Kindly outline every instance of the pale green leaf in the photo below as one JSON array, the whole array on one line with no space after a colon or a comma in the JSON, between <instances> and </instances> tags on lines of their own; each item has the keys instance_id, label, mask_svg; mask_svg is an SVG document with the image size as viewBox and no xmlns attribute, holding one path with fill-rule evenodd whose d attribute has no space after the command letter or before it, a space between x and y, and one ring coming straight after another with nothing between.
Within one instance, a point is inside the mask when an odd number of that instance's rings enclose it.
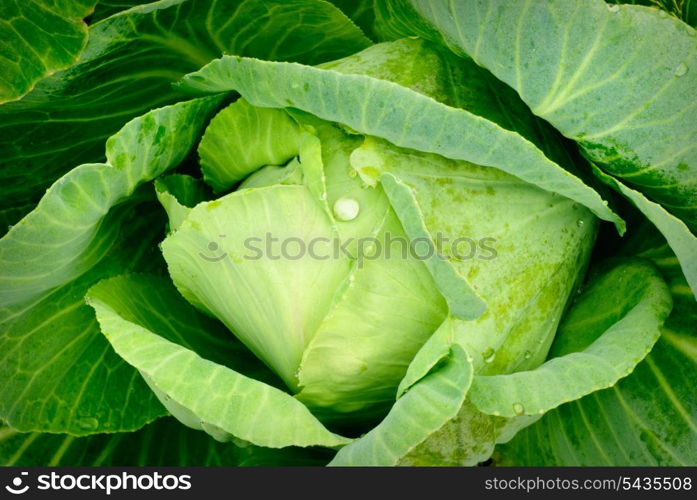
<instances>
[{"instance_id":1,"label":"pale green leaf","mask_svg":"<svg viewBox=\"0 0 697 500\"><path fill-rule=\"evenodd\" d=\"M361 438L346 446L340 450L329 465L336 466L385 466L396 465L399 461L427 439L447 422L455 417L463 403L472 380L473 372L471 361L459 346L454 345L442 363L417 383L395 403L383 421Z\"/></svg>"},{"instance_id":2,"label":"pale green leaf","mask_svg":"<svg viewBox=\"0 0 697 500\"><path fill-rule=\"evenodd\" d=\"M672 307L670 293L665 283L651 265L640 261L629 261L618 265L595 280L579 298L561 325L549 360L536 369L504 375L476 376L468 398L484 413L509 417L544 413L566 402L575 400L594 391L611 387L620 379L627 376L646 355L659 337L661 328Z\"/></svg>"},{"instance_id":3,"label":"pale green leaf","mask_svg":"<svg viewBox=\"0 0 697 500\"><path fill-rule=\"evenodd\" d=\"M205 184L200 180L187 175L175 174L160 177L155 180L154 184L158 200L167 213L170 230L174 231L178 228L188 215L191 209L197 204L207 199L208 195Z\"/></svg>"},{"instance_id":4,"label":"pale green leaf","mask_svg":"<svg viewBox=\"0 0 697 500\"><path fill-rule=\"evenodd\" d=\"M333 293L348 273L350 264L346 256L331 259L287 258L299 254L301 242L330 240L334 235L329 219L305 186L279 185L266 188L242 190L196 206L176 232L169 236L161 246L173 280L180 292L193 304L219 318L254 353L276 371L290 388L297 388L297 373L304 350L331 305ZM269 235L277 241L272 245L264 236ZM322 248L331 247L326 242Z\"/></svg>"},{"instance_id":5,"label":"pale green leaf","mask_svg":"<svg viewBox=\"0 0 697 500\"><path fill-rule=\"evenodd\" d=\"M189 426L205 430L220 440L241 439L257 445L276 448L291 446L338 446L351 441L327 430L301 403L282 391L224 366L200 357L193 351L165 339L182 330L181 323L196 314L166 281L155 283L147 280L142 283L142 291L147 289L149 300L135 302L123 296L128 293L128 281L138 277L122 277L101 282L90 290L87 297L89 304L95 309L102 331L119 355L139 370L167 408L179 419ZM159 315L158 302L164 302L176 321L165 321L155 317ZM148 324L159 331L155 334L142 324Z\"/></svg>"},{"instance_id":6,"label":"pale green leaf","mask_svg":"<svg viewBox=\"0 0 697 500\"><path fill-rule=\"evenodd\" d=\"M541 150L518 134L470 112L445 105L417 92L394 83L364 75L345 74L329 69L320 69L292 63L277 63L241 57L226 56L210 63L198 72L186 76L181 83L185 88L200 92L209 93L238 90L249 103L264 107L295 107L324 119L343 124L358 132L383 138L398 146L441 155L453 159L463 159L477 164L495 167L530 183L572 199L587 206L600 217L621 224L617 217L594 190L547 158Z\"/></svg>"},{"instance_id":7,"label":"pale green leaf","mask_svg":"<svg viewBox=\"0 0 697 500\"><path fill-rule=\"evenodd\" d=\"M511 441L497 450L494 461L503 465L532 466L679 466L692 465L697 462L697 394L694 390L694 381L697 370L697 339L694 326L697 322L697 307L695 299L681 274L679 263L666 246L641 252L642 256L654 260L669 282L675 306L663 327L661 337L647 357L635 369L631 375L621 380L612 388L597 392L548 412L538 423L524 430Z\"/></svg>"}]
</instances>

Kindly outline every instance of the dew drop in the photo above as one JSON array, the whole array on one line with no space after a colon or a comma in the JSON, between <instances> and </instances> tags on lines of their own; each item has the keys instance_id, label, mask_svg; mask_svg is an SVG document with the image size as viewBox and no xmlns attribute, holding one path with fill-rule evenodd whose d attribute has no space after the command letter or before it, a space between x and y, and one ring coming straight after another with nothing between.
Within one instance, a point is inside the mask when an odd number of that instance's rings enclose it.
<instances>
[{"instance_id":1,"label":"dew drop","mask_svg":"<svg viewBox=\"0 0 697 500\"><path fill-rule=\"evenodd\" d=\"M326 201L327 197L327 196L326 192L322 192L320 195L320 200L325 201Z\"/></svg>"},{"instance_id":2,"label":"dew drop","mask_svg":"<svg viewBox=\"0 0 697 500\"><path fill-rule=\"evenodd\" d=\"M524 352L524 359L530 359L532 356L532 352L528 350Z\"/></svg>"},{"instance_id":3,"label":"dew drop","mask_svg":"<svg viewBox=\"0 0 697 500\"><path fill-rule=\"evenodd\" d=\"M578 220L577 221L577 226L579 227L583 227L585 223L584 220L580 219Z\"/></svg>"},{"instance_id":4,"label":"dew drop","mask_svg":"<svg viewBox=\"0 0 697 500\"><path fill-rule=\"evenodd\" d=\"M358 174L356 170L352 169L350 171L349 169L348 176L351 178L355 178L357 175Z\"/></svg>"},{"instance_id":5,"label":"dew drop","mask_svg":"<svg viewBox=\"0 0 697 500\"><path fill-rule=\"evenodd\" d=\"M483 358L486 363L492 363L495 358L495 350L492 348L487 348L482 354Z\"/></svg>"},{"instance_id":6,"label":"dew drop","mask_svg":"<svg viewBox=\"0 0 697 500\"><path fill-rule=\"evenodd\" d=\"M516 415L520 416L524 414L525 412L524 406L522 404L518 403L514 403L513 406L513 410Z\"/></svg>"},{"instance_id":7,"label":"dew drop","mask_svg":"<svg viewBox=\"0 0 697 500\"><path fill-rule=\"evenodd\" d=\"M607 7L609 11L614 13L619 11L620 6L616 4L608 4Z\"/></svg>"},{"instance_id":8,"label":"dew drop","mask_svg":"<svg viewBox=\"0 0 697 500\"><path fill-rule=\"evenodd\" d=\"M688 69L687 65L683 62L678 65L675 70L674 73L675 76L678 77L685 75L687 73Z\"/></svg>"},{"instance_id":9,"label":"dew drop","mask_svg":"<svg viewBox=\"0 0 697 500\"><path fill-rule=\"evenodd\" d=\"M79 419L78 419L77 423L80 428L87 431L92 431L97 429L99 425L99 421L97 419L90 417L84 417Z\"/></svg>"},{"instance_id":10,"label":"dew drop","mask_svg":"<svg viewBox=\"0 0 697 500\"><path fill-rule=\"evenodd\" d=\"M354 219L358 216L360 209L359 203L355 199L351 198L340 198L334 203L333 210L334 214L338 220L343 221L349 221Z\"/></svg>"}]
</instances>

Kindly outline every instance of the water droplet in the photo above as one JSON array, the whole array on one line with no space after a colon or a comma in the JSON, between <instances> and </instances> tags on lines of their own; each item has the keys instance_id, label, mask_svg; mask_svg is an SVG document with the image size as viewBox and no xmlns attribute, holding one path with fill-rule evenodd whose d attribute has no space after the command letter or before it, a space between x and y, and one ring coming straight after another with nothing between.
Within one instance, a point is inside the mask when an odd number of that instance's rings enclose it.
<instances>
[{"instance_id":1,"label":"water droplet","mask_svg":"<svg viewBox=\"0 0 697 500\"><path fill-rule=\"evenodd\" d=\"M495 358L495 350L492 348L487 348L482 354L483 358L486 363L491 363Z\"/></svg>"},{"instance_id":2,"label":"water droplet","mask_svg":"<svg viewBox=\"0 0 697 500\"><path fill-rule=\"evenodd\" d=\"M348 176L351 178L355 178L357 175L357 171L353 169L351 169L350 171L349 169Z\"/></svg>"},{"instance_id":3,"label":"water droplet","mask_svg":"<svg viewBox=\"0 0 697 500\"><path fill-rule=\"evenodd\" d=\"M584 220L580 219L578 220L577 221L577 226L579 227L583 227L585 223Z\"/></svg>"},{"instance_id":4,"label":"water droplet","mask_svg":"<svg viewBox=\"0 0 697 500\"><path fill-rule=\"evenodd\" d=\"M327 197L327 196L326 192L322 192L320 195L320 200L325 201L326 201Z\"/></svg>"},{"instance_id":5,"label":"water droplet","mask_svg":"<svg viewBox=\"0 0 697 500\"><path fill-rule=\"evenodd\" d=\"M513 406L513 410L516 415L520 416L524 414L525 412L524 406L522 404L518 403L514 403Z\"/></svg>"},{"instance_id":6,"label":"water droplet","mask_svg":"<svg viewBox=\"0 0 697 500\"><path fill-rule=\"evenodd\" d=\"M524 359L530 359L532 356L532 352L528 350L524 352Z\"/></svg>"},{"instance_id":7,"label":"water droplet","mask_svg":"<svg viewBox=\"0 0 697 500\"><path fill-rule=\"evenodd\" d=\"M687 65L684 62L679 64L676 68L674 72L675 76L678 77L685 75L687 73L688 69Z\"/></svg>"},{"instance_id":8,"label":"water droplet","mask_svg":"<svg viewBox=\"0 0 697 500\"><path fill-rule=\"evenodd\" d=\"M77 420L77 423L80 428L87 431L93 431L97 429L99 425L99 421L92 417L84 417Z\"/></svg>"},{"instance_id":9,"label":"water droplet","mask_svg":"<svg viewBox=\"0 0 697 500\"><path fill-rule=\"evenodd\" d=\"M333 210L334 214L338 220L343 221L349 221L354 219L358 216L360 209L359 203L355 199L349 198L340 198L334 203Z\"/></svg>"},{"instance_id":10,"label":"water droplet","mask_svg":"<svg viewBox=\"0 0 697 500\"><path fill-rule=\"evenodd\" d=\"M608 4L607 7L610 12L618 12L620 8L620 6L616 4Z\"/></svg>"}]
</instances>

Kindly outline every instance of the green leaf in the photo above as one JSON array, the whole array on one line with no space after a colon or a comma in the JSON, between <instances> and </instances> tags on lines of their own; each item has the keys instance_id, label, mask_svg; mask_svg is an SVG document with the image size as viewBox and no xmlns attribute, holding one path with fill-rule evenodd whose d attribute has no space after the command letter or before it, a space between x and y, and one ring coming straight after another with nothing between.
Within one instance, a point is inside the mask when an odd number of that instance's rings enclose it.
<instances>
[{"instance_id":1,"label":"green leaf","mask_svg":"<svg viewBox=\"0 0 697 500\"><path fill-rule=\"evenodd\" d=\"M670 213L660 205L651 201L639 192L630 188L593 166L595 174L603 181L619 192L633 203L635 207L639 210L655 225L665 238L678 259L683 273L693 292L697 294L697 244L697 238L682 221Z\"/></svg>"},{"instance_id":2,"label":"green leaf","mask_svg":"<svg viewBox=\"0 0 697 500\"><path fill-rule=\"evenodd\" d=\"M495 76L515 89L535 114L547 120L566 136L577 141L586 155L610 174L630 184L684 220L693 231L697 230L697 152L694 90L697 85L697 37L693 28L657 9L628 5L609 5L601 0L555 0L547 2L492 2L485 0L450 2L443 0L408 0L423 19L402 35L423 33L423 22L437 30L453 50L469 56L478 64L490 70ZM396 24L409 27L409 19L401 18Z\"/></svg>"},{"instance_id":3,"label":"green leaf","mask_svg":"<svg viewBox=\"0 0 697 500\"><path fill-rule=\"evenodd\" d=\"M682 20L693 27L697 27L697 3L693 0L609 0L608 3L627 4L643 5L658 8Z\"/></svg>"},{"instance_id":4,"label":"green leaf","mask_svg":"<svg viewBox=\"0 0 697 500\"><path fill-rule=\"evenodd\" d=\"M329 0L339 8L361 28L366 35L372 39L375 39L374 30L374 15L373 8L374 0Z\"/></svg>"},{"instance_id":5,"label":"green leaf","mask_svg":"<svg viewBox=\"0 0 697 500\"><path fill-rule=\"evenodd\" d=\"M3 325L1 340L4 346L0 372L13 382L4 387L0 416L18 430L61 432L79 434L136 429L162 414L163 408L149 394L136 372L122 362L100 336L93 312L83 304L84 293L96 280L131 269L131 258L135 263L164 225L157 212L132 212L131 206L144 197L137 190L138 185L177 165L193 146L207 117L218 103L218 99L199 99L156 110L129 123L107 142L108 164L81 165L54 184L36 208L12 228L0 241L0 321ZM143 241L120 240L123 227L128 233L130 226L145 233L133 237ZM159 256L147 255L150 260L160 263Z\"/></svg>"},{"instance_id":6,"label":"green leaf","mask_svg":"<svg viewBox=\"0 0 697 500\"><path fill-rule=\"evenodd\" d=\"M570 293L582 277L593 244L597 226L595 217L584 207L564 197L545 191L498 170L415 151L401 150L374 138L368 138L351 155L351 165L364 179L379 178L417 253L431 270L439 289L449 300L453 317L449 335L474 358L475 372L504 373L535 367L544 360ZM471 306L472 296L482 304L479 310ZM455 316L468 318L474 321L457 320ZM525 268L520 270L520 262L526 262Z\"/></svg>"},{"instance_id":7,"label":"green leaf","mask_svg":"<svg viewBox=\"0 0 697 500\"><path fill-rule=\"evenodd\" d=\"M120 317L126 321L137 324L156 333L165 339L188 349L208 360L269 384L278 386L282 382L256 358L219 322L192 309L178 293L167 277L144 274L129 274L103 280L92 287L87 295L91 297L98 297L108 301L110 308L119 312Z\"/></svg>"},{"instance_id":8,"label":"green leaf","mask_svg":"<svg viewBox=\"0 0 697 500\"><path fill-rule=\"evenodd\" d=\"M284 111L266 108L261 108L249 105L244 99L240 99L216 115L207 128L198 148L201 167L205 180L218 192L229 188L256 170L264 166L281 166L299 154L300 137L302 130L294 120Z\"/></svg>"},{"instance_id":9,"label":"green leaf","mask_svg":"<svg viewBox=\"0 0 697 500\"><path fill-rule=\"evenodd\" d=\"M129 120L152 109L188 98L170 84L222 54L238 54L277 60L296 60L314 64L344 56L366 47L370 43L342 13L329 3L318 0L163 0L121 12L90 27L89 41L77 64L42 81L35 90L20 101L0 106L0 206L4 207L38 199L52 182L77 164L103 161L103 141Z\"/></svg>"},{"instance_id":10,"label":"green leaf","mask_svg":"<svg viewBox=\"0 0 697 500\"><path fill-rule=\"evenodd\" d=\"M186 218L193 207L208 198L207 186L200 180L187 175L177 174L172 174L155 179L154 184L158 200L167 213L169 221L169 226L171 231L176 230Z\"/></svg>"},{"instance_id":11,"label":"green leaf","mask_svg":"<svg viewBox=\"0 0 697 500\"><path fill-rule=\"evenodd\" d=\"M485 303L472 288L465 278L461 276L449 261L443 256L435 251L429 258L424 260L439 290L448 304L450 314L464 320L472 320L477 318L485 312L487 307ZM392 206L399 217L402 224L412 241L419 239L431 242L432 237L425 225L424 218L413 193L407 185L401 182L393 175L385 172L381 177L381 182L390 200Z\"/></svg>"},{"instance_id":12,"label":"green leaf","mask_svg":"<svg viewBox=\"0 0 697 500\"><path fill-rule=\"evenodd\" d=\"M612 388L597 392L549 412L536 424L524 430L511 441L497 450L495 462L504 465L531 466L678 466L691 465L697 462L697 395L694 390L694 378L697 371L697 338L694 327L697 322L697 303L681 275L678 261L665 246L657 252L651 251L640 254L657 262L669 280L675 306L662 329L662 335L651 352L635 369L631 375L621 380Z\"/></svg>"},{"instance_id":13,"label":"green leaf","mask_svg":"<svg viewBox=\"0 0 697 500\"><path fill-rule=\"evenodd\" d=\"M20 205L4 209L0 209L0 238L6 234L12 227L15 224L34 208L34 204L28 204L24 205Z\"/></svg>"},{"instance_id":14,"label":"green leaf","mask_svg":"<svg viewBox=\"0 0 697 500\"><path fill-rule=\"evenodd\" d=\"M219 318L260 358L276 371L290 388L297 388L297 372L305 349L331 304L332 294L348 273L350 265L348 259L342 256L336 259L282 258L278 244L265 254L263 249L271 245L261 237L268 234L278 242L328 240L334 235L329 219L305 186L279 185L266 188L242 190L213 201L197 205L177 231L166 239L162 247L173 280L180 292L193 304ZM295 245L289 252L297 251Z\"/></svg>"},{"instance_id":15,"label":"green leaf","mask_svg":"<svg viewBox=\"0 0 697 500\"><path fill-rule=\"evenodd\" d=\"M660 329L672 306L670 294L665 283L650 264L639 261L628 261L618 265L591 283L564 319L550 352L551 359L534 370L503 375L475 376L469 398L473 404L484 413L508 417L541 414L566 402L575 400L594 391L611 387L620 379L629 375L650 350L660 335Z\"/></svg>"},{"instance_id":16,"label":"green leaf","mask_svg":"<svg viewBox=\"0 0 697 500\"><path fill-rule=\"evenodd\" d=\"M239 447L229 443L219 443L202 433L187 428L172 418L162 418L140 430L132 433L101 434L87 437L78 437L61 434L22 433L0 424L0 465L17 467L52 466L230 466L323 465L330 459L326 453L294 448L279 450L251 446Z\"/></svg>"},{"instance_id":17,"label":"green leaf","mask_svg":"<svg viewBox=\"0 0 697 500\"><path fill-rule=\"evenodd\" d=\"M82 20L93 10L96 0L74 0L67 2L56 2L48 0L8 0L0 5L0 38L3 42L0 46L0 104L18 99L31 90L38 81L58 70L68 67L75 63L86 42L88 29Z\"/></svg>"},{"instance_id":18,"label":"green leaf","mask_svg":"<svg viewBox=\"0 0 697 500\"><path fill-rule=\"evenodd\" d=\"M622 223L594 190L547 158L537 147L516 133L505 129L495 123L462 109L450 107L414 91L391 82L363 75L345 74L329 69L320 69L293 63L277 63L241 57L226 56L212 62L199 71L185 77L181 85L193 91L211 93L238 90L248 102L258 106L279 108L291 106L310 113L323 119L344 124L358 132L383 138L398 146L495 167L530 183L572 199L587 206L602 219Z\"/></svg>"},{"instance_id":19,"label":"green leaf","mask_svg":"<svg viewBox=\"0 0 697 500\"><path fill-rule=\"evenodd\" d=\"M0 385L0 417L18 430L68 433L78 435L106 432L133 431L167 412L143 382L139 374L116 355L101 334L93 312L82 300L89 287L100 279L134 269L154 269L164 264L154 244L163 236L155 229L165 223L158 215L156 204L151 202L135 209L126 206L119 218L109 221L118 227L124 220L124 229L118 236L119 243L113 246L102 261L77 279L56 288L27 303L0 307L0 379L7 382Z\"/></svg>"},{"instance_id":20,"label":"green leaf","mask_svg":"<svg viewBox=\"0 0 697 500\"><path fill-rule=\"evenodd\" d=\"M334 302L303 354L299 375L301 391L296 397L322 416L328 412L319 413L318 408L334 410L325 418L366 421L374 417L382 417L394 402L396 389L413 358L447 313L447 307L423 262L404 253L406 238L398 219L387 203L383 203L374 229L360 236L380 249L372 256L361 243L358 259L334 295ZM357 183L357 188L344 196L355 196L354 192L367 191ZM377 208L361 201L362 211ZM331 187L335 177L329 171L328 182Z\"/></svg>"},{"instance_id":21,"label":"green leaf","mask_svg":"<svg viewBox=\"0 0 697 500\"><path fill-rule=\"evenodd\" d=\"M241 439L261 446L278 448L289 446L338 446L351 441L327 430L301 403L282 391L198 355L193 351L166 339L174 335L181 336L183 324L196 315L195 311L179 296L173 286L164 280L158 283L142 277L121 277L111 280L103 281L90 290L87 297L88 303L95 309L102 331L115 349L127 362L137 368L167 408L181 421L191 427L204 430L219 440ZM128 298L130 280L140 280L140 290L148 292L147 301L133 301ZM162 321L157 303L164 303L172 319ZM199 329L205 326L188 324L188 328ZM158 329L155 334L149 328Z\"/></svg>"},{"instance_id":22,"label":"green leaf","mask_svg":"<svg viewBox=\"0 0 697 500\"><path fill-rule=\"evenodd\" d=\"M453 345L448 356L432 371L409 389L394 405L383 421L361 438L346 446L340 450L330 464L334 466L390 466L396 464L447 422L455 417L463 403L472 380L473 372L471 361L463 350L458 345Z\"/></svg>"},{"instance_id":23,"label":"green leaf","mask_svg":"<svg viewBox=\"0 0 697 500\"><path fill-rule=\"evenodd\" d=\"M503 440L523 427L535 421L538 417L523 416L510 419L484 414L475 407L469 400L465 400L456 416L445 424L400 460L399 465L412 466L472 466L477 465L489 459L497 442Z\"/></svg>"},{"instance_id":24,"label":"green leaf","mask_svg":"<svg viewBox=\"0 0 697 500\"><path fill-rule=\"evenodd\" d=\"M111 209L133 194L139 184L153 179L181 162L195 143L207 118L219 102L218 98L193 100L155 110L130 122L107 141L106 150L107 163L82 165L74 169L52 185L36 208L10 230L0 241L0 303L7 305L20 304L38 297L52 288L68 283L94 266L115 242L119 228Z\"/></svg>"},{"instance_id":25,"label":"green leaf","mask_svg":"<svg viewBox=\"0 0 697 500\"><path fill-rule=\"evenodd\" d=\"M151 3L149 0L98 0L93 12L89 19L91 24L94 24L110 16L139 5Z\"/></svg>"}]
</instances>

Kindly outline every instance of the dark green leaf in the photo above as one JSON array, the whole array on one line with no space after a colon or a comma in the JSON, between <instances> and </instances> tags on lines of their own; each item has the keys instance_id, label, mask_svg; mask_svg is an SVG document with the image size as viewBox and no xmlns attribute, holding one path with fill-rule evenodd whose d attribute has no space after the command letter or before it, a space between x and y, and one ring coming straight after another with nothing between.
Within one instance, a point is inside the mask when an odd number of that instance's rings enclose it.
<instances>
[{"instance_id":1,"label":"dark green leaf","mask_svg":"<svg viewBox=\"0 0 697 500\"><path fill-rule=\"evenodd\" d=\"M295 448L279 450L251 446L239 447L229 443L219 443L203 433L189 429L172 418L163 418L134 433L101 434L87 437L81 437L59 434L21 433L5 426L0 426L0 465L25 467L36 466L258 466L295 465L324 465L332 455L322 450L306 450Z\"/></svg>"},{"instance_id":2,"label":"dark green leaf","mask_svg":"<svg viewBox=\"0 0 697 500\"><path fill-rule=\"evenodd\" d=\"M165 0L125 11L91 26L89 42L76 65L41 82L33 92L20 101L0 107L0 207L36 200L53 181L78 164L103 160L103 141L130 119L152 109L184 98L182 92L171 87L171 83L225 52L277 60L300 60L312 64L344 56L363 48L370 43L354 25L334 6L318 0L240 0L224 1L202 0Z\"/></svg>"},{"instance_id":3,"label":"dark green leaf","mask_svg":"<svg viewBox=\"0 0 697 500\"><path fill-rule=\"evenodd\" d=\"M630 376L622 380L615 386L566 404L546 414L539 422L520 433L510 442L497 451L496 462L502 465L537 466L543 465L566 466L599 466L604 465L661 466L694 465L697 461L697 394L694 390L694 382L697 371L697 304L682 276L677 259L665 245L655 250L644 251L641 255L652 259L661 269L669 282L675 306L663 328L661 337L649 355L641 362Z\"/></svg>"},{"instance_id":4,"label":"dark green leaf","mask_svg":"<svg viewBox=\"0 0 697 500\"><path fill-rule=\"evenodd\" d=\"M125 216L127 232L120 234L120 243L112 248L101 262L78 279L58 287L30 302L0 309L0 379L4 381L0 388L0 417L16 429L24 431L64 432L79 435L101 432L128 431L137 429L166 412L135 370L117 356L101 333L93 312L84 302L84 296L94 281L132 269L150 269L163 262L154 244L164 235L152 231L152 227L162 227L164 222L153 202L136 212L129 208L116 219L110 220L118 227ZM146 216L147 212L154 210L160 217Z\"/></svg>"},{"instance_id":5,"label":"dark green leaf","mask_svg":"<svg viewBox=\"0 0 697 500\"><path fill-rule=\"evenodd\" d=\"M37 82L46 76L73 64L84 47L87 37L87 26L82 20L90 13L97 0L52 1L48 0L4 0L0 5L0 85L0 104L20 98L32 89Z\"/></svg>"}]
</instances>

